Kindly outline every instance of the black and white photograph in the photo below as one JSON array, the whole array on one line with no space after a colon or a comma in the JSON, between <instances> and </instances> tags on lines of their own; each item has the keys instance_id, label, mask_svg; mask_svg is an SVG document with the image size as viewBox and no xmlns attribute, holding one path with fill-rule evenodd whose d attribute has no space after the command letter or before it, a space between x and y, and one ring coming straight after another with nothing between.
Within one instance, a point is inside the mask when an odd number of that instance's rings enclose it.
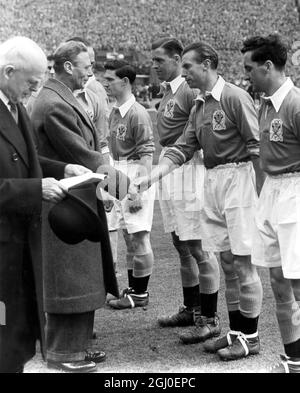
<instances>
[{"instance_id":1,"label":"black and white photograph","mask_svg":"<svg viewBox=\"0 0 300 393\"><path fill-rule=\"evenodd\" d=\"M127 391L171 390L198 391L202 374L241 374L300 373L300 0L0 0L0 374L101 374L99 388Z\"/></svg>"}]
</instances>

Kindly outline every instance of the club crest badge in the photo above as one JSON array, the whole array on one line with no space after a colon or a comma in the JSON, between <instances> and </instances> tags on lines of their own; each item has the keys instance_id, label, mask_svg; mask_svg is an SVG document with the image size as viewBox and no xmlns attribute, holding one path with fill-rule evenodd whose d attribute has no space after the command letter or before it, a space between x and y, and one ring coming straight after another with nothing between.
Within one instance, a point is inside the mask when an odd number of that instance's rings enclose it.
<instances>
[{"instance_id":1,"label":"club crest badge","mask_svg":"<svg viewBox=\"0 0 300 393\"><path fill-rule=\"evenodd\" d=\"M275 142L283 142L283 123L281 119L273 119L270 129L270 141Z\"/></svg>"},{"instance_id":2,"label":"club crest badge","mask_svg":"<svg viewBox=\"0 0 300 393\"><path fill-rule=\"evenodd\" d=\"M116 138L122 141L126 141L125 140L127 129L126 125L122 124L119 124L117 128Z\"/></svg>"},{"instance_id":3,"label":"club crest badge","mask_svg":"<svg viewBox=\"0 0 300 393\"><path fill-rule=\"evenodd\" d=\"M225 112L222 110L218 110L213 113L213 131L217 131L226 130L226 124L225 120L226 120Z\"/></svg>"},{"instance_id":4,"label":"club crest badge","mask_svg":"<svg viewBox=\"0 0 300 393\"><path fill-rule=\"evenodd\" d=\"M168 118L172 118L174 117L175 101L174 99L170 99L167 103L165 108L164 115L164 116Z\"/></svg>"}]
</instances>

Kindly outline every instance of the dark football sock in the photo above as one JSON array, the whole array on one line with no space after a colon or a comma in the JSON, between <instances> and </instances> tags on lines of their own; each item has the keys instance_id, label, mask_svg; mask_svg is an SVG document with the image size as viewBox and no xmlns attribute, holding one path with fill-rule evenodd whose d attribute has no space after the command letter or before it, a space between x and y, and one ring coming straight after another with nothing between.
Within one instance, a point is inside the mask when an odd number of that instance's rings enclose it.
<instances>
[{"instance_id":1,"label":"dark football sock","mask_svg":"<svg viewBox=\"0 0 300 393\"><path fill-rule=\"evenodd\" d=\"M190 309L194 309L195 307L199 307L201 304L200 288L199 284L193 287L183 287L183 296L184 302L183 302L185 307L190 310Z\"/></svg>"},{"instance_id":2,"label":"dark football sock","mask_svg":"<svg viewBox=\"0 0 300 393\"><path fill-rule=\"evenodd\" d=\"M248 318L241 314L240 315L240 328L239 330L243 333L247 335L253 334L257 332L258 325L258 321L259 317L253 318Z\"/></svg>"},{"instance_id":3,"label":"dark football sock","mask_svg":"<svg viewBox=\"0 0 300 393\"><path fill-rule=\"evenodd\" d=\"M128 278L128 286L131 287L133 286L133 271L134 270L131 269L127 270Z\"/></svg>"},{"instance_id":4,"label":"dark football sock","mask_svg":"<svg viewBox=\"0 0 300 393\"><path fill-rule=\"evenodd\" d=\"M288 344L284 345L286 355L289 357L296 358L300 359L300 339L295 342Z\"/></svg>"},{"instance_id":5,"label":"dark football sock","mask_svg":"<svg viewBox=\"0 0 300 393\"><path fill-rule=\"evenodd\" d=\"M141 277L133 277L133 281L132 288L134 289L135 293L139 294L143 293L147 291L148 283L150 278L150 274L149 276Z\"/></svg>"},{"instance_id":6,"label":"dark football sock","mask_svg":"<svg viewBox=\"0 0 300 393\"><path fill-rule=\"evenodd\" d=\"M212 294L205 294L201 293L201 313L202 315L207 317L208 318L213 318L215 315L217 311L218 292L216 292Z\"/></svg>"},{"instance_id":7,"label":"dark football sock","mask_svg":"<svg viewBox=\"0 0 300 393\"><path fill-rule=\"evenodd\" d=\"M241 321L240 316L241 318L241 314L239 310L234 310L236 311L229 311L229 315L230 329L234 331L240 331L240 327Z\"/></svg>"}]
</instances>

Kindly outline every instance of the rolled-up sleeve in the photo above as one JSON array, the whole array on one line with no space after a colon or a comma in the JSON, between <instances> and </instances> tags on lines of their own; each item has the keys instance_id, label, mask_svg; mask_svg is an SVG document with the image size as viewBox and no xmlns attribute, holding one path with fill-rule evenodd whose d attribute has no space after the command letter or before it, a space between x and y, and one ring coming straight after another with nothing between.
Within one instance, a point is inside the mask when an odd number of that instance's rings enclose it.
<instances>
[{"instance_id":1,"label":"rolled-up sleeve","mask_svg":"<svg viewBox=\"0 0 300 393\"><path fill-rule=\"evenodd\" d=\"M250 95L246 94L234 97L236 101L235 105L233 107L237 108L234 115L237 120L237 127L241 134L242 138L245 142L249 153L252 156L259 156L259 148L260 144L259 139L259 129L258 118L254 103Z\"/></svg>"},{"instance_id":2,"label":"rolled-up sleeve","mask_svg":"<svg viewBox=\"0 0 300 393\"><path fill-rule=\"evenodd\" d=\"M195 152L201 149L201 146L197 137L196 132L196 128L195 115L196 117L195 106L192 110L190 115L182 137L180 137L178 141L172 146L168 148L164 156L168 158L177 165L181 166L192 158Z\"/></svg>"}]
</instances>

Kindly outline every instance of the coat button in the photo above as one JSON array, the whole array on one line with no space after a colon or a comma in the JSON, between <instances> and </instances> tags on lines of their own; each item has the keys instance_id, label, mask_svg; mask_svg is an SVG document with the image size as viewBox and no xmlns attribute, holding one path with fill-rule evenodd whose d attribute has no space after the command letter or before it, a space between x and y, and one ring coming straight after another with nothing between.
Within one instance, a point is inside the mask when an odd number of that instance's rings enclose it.
<instances>
[{"instance_id":1,"label":"coat button","mask_svg":"<svg viewBox=\"0 0 300 393\"><path fill-rule=\"evenodd\" d=\"M18 154L17 153L13 153L12 156L13 161L18 161Z\"/></svg>"}]
</instances>

